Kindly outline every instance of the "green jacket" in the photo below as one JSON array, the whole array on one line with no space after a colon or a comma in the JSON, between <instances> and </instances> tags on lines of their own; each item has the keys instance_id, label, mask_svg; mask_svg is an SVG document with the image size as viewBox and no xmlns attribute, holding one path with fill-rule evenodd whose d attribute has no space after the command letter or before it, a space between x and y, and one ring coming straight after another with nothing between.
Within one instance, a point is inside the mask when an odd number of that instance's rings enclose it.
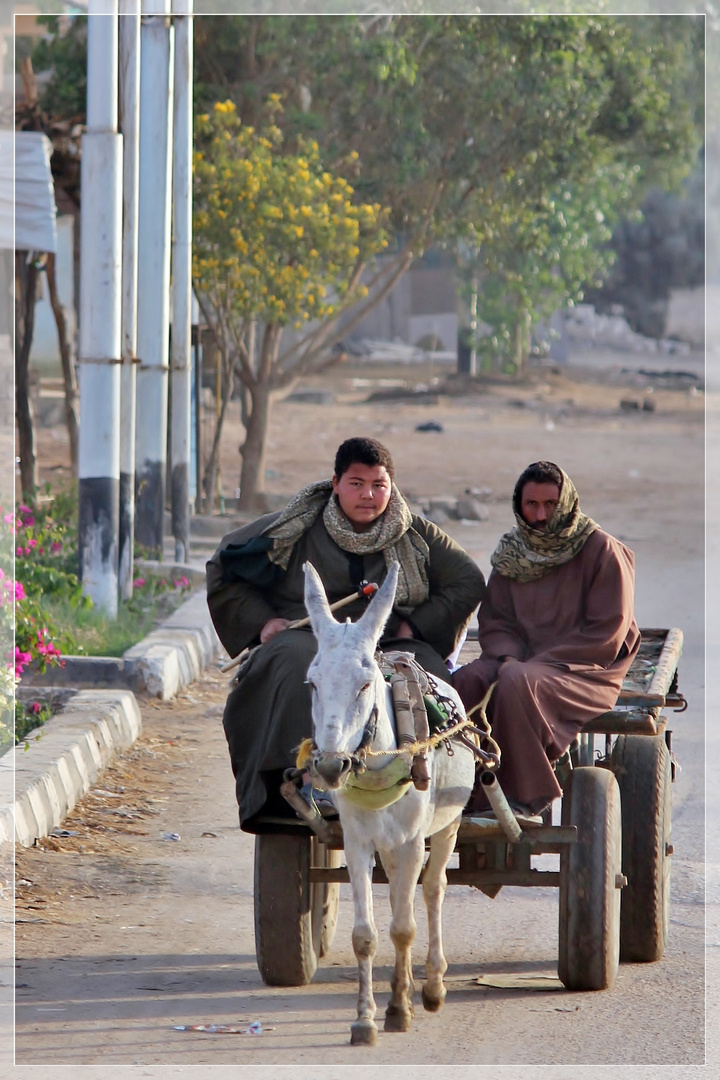
<instances>
[{"instance_id":1,"label":"green jacket","mask_svg":"<svg viewBox=\"0 0 720 1080\"><path fill-rule=\"evenodd\" d=\"M387 574L383 552L363 556L351 555L340 548L328 534L320 516L295 545L286 573L264 560L266 573L262 573L263 555L255 555L247 574L231 553L221 556L231 546L244 544L256 537L280 515L270 514L227 535L207 564L208 605L215 628L229 655L234 656L247 646L257 644L262 627L273 617L295 620L305 617L303 564L309 560L320 573L331 604L356 590L361 579L381 584ZM434 523L413 514L413 526L430 547L427 569L430 594L427 600L407 614L392 613L384 635L391 639L402 618L410 622L417 638L426 642L445 659L453 650L485 591L484 577L474 560ZM366 608L367 600L359 599L342 610L342 618L358 619ZM258 576L267 583L257 585Z\"/></svg>"}]
</instances>

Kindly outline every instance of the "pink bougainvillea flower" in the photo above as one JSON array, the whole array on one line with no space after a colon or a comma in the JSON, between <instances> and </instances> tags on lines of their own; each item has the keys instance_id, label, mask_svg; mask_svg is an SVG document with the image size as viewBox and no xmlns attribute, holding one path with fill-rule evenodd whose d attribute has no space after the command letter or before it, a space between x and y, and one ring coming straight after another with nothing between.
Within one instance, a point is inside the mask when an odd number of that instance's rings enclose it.
<instances>
[{"instance_id":1,"label":"pink bougainvillea flower","mask_svg":"<svg viewBox=\"0 0 720 1080\"><path fill-rule=\"evenodd\" d=\"M30 652L22 652L19 647L15 645L14 654L14 662L15 676L19 678L27 665L31 662L32 656Z\"/></svg>"},{"instance_id":2,"label":"pink bougainvillea flower","mask_svg":"<svg viewBox=\"0 0 720 1080\"><path fill-rule=\"evenodd\" d=\"M15 514L12 512L5 514L3 519L5 523L11 524L15 524Z\"/></svg>"},{"instance_id":3,"label":"pink bougainvillea flower","mask_svg":"<svg viewBox=\"0 0 720 1080\"><path fill-rule=\"evenodd\" d=\"M180 588L186 588L189 586L189 582L187 578L183 575L178 579L174 581L174 586Z\"/></svg>"},{"instance_id":4,"label":"pink bougainvillea flower","mask_svg":"<svg viewBox=\"0 0 720 1080\"><path fill-rule=\"evenodd\" d=\"M145 579L141 578L138 578L133 581L133 586L137 588L142 588L145 584Z\"/></svg>"},{"instance_id":5,"label":"pink bougainvillea flower","mask_svg":"<svg viewBox=\"0 0 720 1080\"><path fill-rule=\"evenodd\" d=\"M35 548L37 545L37 540L33 538L32 538L28 540L27 545L28 548L31 549Z\"/></svg>"},{"instance_id":6,"label":"pink bougainvillea flower","mask_svg":"<svg viewBox=\"0 0 720 1080\"><path fill-rule=\"evenodd\" d=\"M17 602L26 598L26 594L22 583L15 581L14 584L14 597Z\"/></svg>"},{"instance_id":7,"label":"pink bougainvillea flower","mask_svg":"<svg viewBox=\"0 0 720 1080\"><path fill-rule=\"evenodd\" d=\"M32 712L37 715L41 710L41 706L39 702L34 702L30 707Z\"/></svg>"},{"instance_id":8,"label":"pink bougainvillea flower","mask_svg":"<svg viewBox=\"0 0 720 1080\"><path fill-rule=\"evenodd\" d=\"M16 555L18 556L22 556L24 552L23 550L23 546L19 544L16 549Z\"/></svg>"},{"instance_id":9,"label":"pink bougainvillea flower","mask_svg":"<svg viewBox=\"0 0 720 1080\"><path fill-rule=\"evenodd\" d=\"M54 541L51 546L51 551L56 552L61 550L63 545L61 541Z\"/></svg>"}]
</instances>

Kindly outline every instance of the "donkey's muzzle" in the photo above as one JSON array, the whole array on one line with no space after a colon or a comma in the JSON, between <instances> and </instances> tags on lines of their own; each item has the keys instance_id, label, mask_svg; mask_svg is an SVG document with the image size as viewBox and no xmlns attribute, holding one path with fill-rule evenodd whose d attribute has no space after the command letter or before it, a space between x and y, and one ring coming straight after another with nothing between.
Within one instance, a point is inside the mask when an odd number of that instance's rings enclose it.
<instances>
[{"instance_id":1,"label":"donkey's muzzle","mask_svg":"<svg viewBox=\"0 0 720 1080\"><path fill-rule=\"evenodd\" d=\"M349 755L339 754L329 754L317 753L313 759L314 770L324 785L329 789L336 789L341 786L351 771L352 765L352 759Z\"/></svg>"}]
</instances>

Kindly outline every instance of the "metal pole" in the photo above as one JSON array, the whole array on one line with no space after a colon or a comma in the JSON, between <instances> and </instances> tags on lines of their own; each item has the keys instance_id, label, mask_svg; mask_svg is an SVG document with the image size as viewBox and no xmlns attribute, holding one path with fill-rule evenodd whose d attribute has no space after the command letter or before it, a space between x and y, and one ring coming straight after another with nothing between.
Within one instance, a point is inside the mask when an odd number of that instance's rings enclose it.
<instances>
[{"instance_id":1,"label":"metal pole","mask_svg":"<svg viewBox=\"0 0 720 1080\"><path fill-rule=\"evenodd\" d=\"M191 296L192 174L192 0L173 0L173 19L175 30L174 85L172 280L171 403L171 511L176 561L183 563L189 560L189 493L191 390Z\"/></svg>"},{"instance_id":2,"label":"metal pole","mask_svg":"<svg viewBox=\"0 0 720 1080\"><path fill-rule=\"evenodd\" d=\"M140 152L138 251L137 349L139 360L136 401L135 538L161 559L163 549L167 428L170 248L170 213L172 82L173 33L169 18L169 0L144 0L141 24Z\"/></svg>"},{"instance_id":3,"label":"metal pole","mask_svg":"<svg viewBox=\"0 0 720 1080\"><path fill-rule=\"evenodd\" d=\"M112 618L117 616L118 551L120 366L122 171L122 137L118 132L118 0L90 0L88 16L87 127L82 143L81 181L83 194L82 205L79 359L80 424L78 473L79 481L79 562L83 591Z\"/></svg>"},{"instance_id":4,"label":"metal pole","mask_svg":"<svg viewBox=\"0 0 720 1080\"><path fill-rule=\"evenodd\" d=\"M119 587L121 599L127 600L132 597L135 499L134 488L135 479L136 377L137 328L139 135L140 75L140 0L119 0L120 122L124 145L123 178L123 205L121 373L119 524Z\"/></svg>"}]
</instances>

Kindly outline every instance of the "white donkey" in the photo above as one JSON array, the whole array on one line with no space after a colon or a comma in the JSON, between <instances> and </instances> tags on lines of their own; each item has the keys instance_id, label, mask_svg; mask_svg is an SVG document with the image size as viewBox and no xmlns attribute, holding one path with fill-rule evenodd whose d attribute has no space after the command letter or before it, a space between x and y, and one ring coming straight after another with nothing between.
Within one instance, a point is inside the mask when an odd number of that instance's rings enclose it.
<instances>
[{"instance_id":1,"label":"white donkey","mask_svg":"<svg viewBox=\"0 0 720 1080\"><path fill-rule=\"evenodd\" d=\"M340 816L347 865L352 886L355 916L352 939L359 970L358 1016L351 1028L351 1044L375 1044L377 1037L372 967L378 937L373 917L372 874L376 850L389 879L392 916L390 934L397 954L385 1020L385 1031L408 1031L413 1016L411 947L415 936L414 893L423 866L426 837L431 837L430 852L422 878L429 925L429 943L422 999L425 1010L437 1011L447 995L442 978L448 966L442 949L441 910L447 882L446 867L453 850L462 812L474 783L474 757L470 748L453 741L451 754L444 744L430 751L431 780L428 790L417 790L409 780L410 756L364 756L363 750L390 751L397 747L389 688L373 655L394 601L398 572L395 565L358 623L338 623L330 612L322 582L312 565L305 563L305 604L319 647L307 673L311 688L314 741L311 770L315 785L331 792ZM382 788L388 770L395 785L399 768L405 772L401 779L402 796L384 808L374 809L358 805L356 784L369 777L371 788ZM463 718L462 706L454 689L438 680L443 694L452 700ZM357 766L365 763L368 771L357 777Z\"/></svg>"}]
</instances>

